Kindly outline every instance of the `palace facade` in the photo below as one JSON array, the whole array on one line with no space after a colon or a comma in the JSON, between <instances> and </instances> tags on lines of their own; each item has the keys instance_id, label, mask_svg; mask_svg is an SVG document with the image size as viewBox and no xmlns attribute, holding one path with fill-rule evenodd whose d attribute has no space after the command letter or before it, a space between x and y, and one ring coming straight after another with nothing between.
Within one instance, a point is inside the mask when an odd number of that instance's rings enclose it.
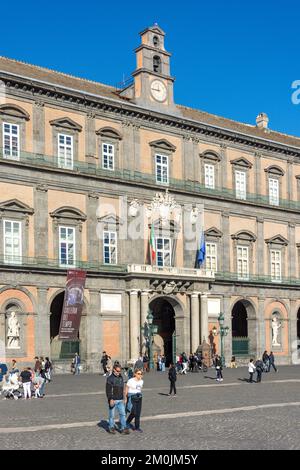
<instances>
[{"instance_id":1,"label":"palace facade","mask_svg":"<svg viewBox=\"0 0 300 470\"><path fill-rule=\"evenodd\" d=\"M141 42L136 51L137 65L131 81L115 88L6 58L0 59L0 340L7 359L16 358L19 364L32 363L34 356L50 356L62 369L78 347L86 370L98 370L102 350L121 361L137 358L145 343L142 327L151 308L158 329L154 345L170 359L174 353L195 351L205 338L213 350L220 351L220 335L213 336L214 326L219 330L218 316L223 312L228 333L224 340L226 362L234 355L241 360L273 350L277 363L290 364L300 335L300 309L300 139L270 130L266 113L259 114L254 125L244 124L176 104L173 95L174 80L170 72L170 55L165 48L165 33L156 24L141 33ZM78 342L60 342L58 336L67 270L77 267L87 270L84 304ZM185 237L183 220L193 226L193 215L200 213L204 224L206 255L204 264L197 268L195 247L190 249ZM19 324L19 337L16 342L8 337L8 321L14 310ZM145 206L149 214L142 219L141 237L133 236L129 229ZM151 263L149 257L149 239L154 234L155 261ZM174 205L183 209L181 217L175 216ZM157 203L158 215L148 209ZM275 316L278 327L275 338L273 325Z\"/></svg>"}]
</instances>

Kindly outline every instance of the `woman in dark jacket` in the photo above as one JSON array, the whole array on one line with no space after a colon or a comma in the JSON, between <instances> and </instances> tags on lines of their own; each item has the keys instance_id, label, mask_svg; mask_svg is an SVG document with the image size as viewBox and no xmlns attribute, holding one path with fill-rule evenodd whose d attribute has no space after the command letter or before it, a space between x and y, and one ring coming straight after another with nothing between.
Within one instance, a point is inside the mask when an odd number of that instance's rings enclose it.
<instances>
[{"instance_id":1,"label":"woman in dark jacket","mask_svg":"<svg viewBox=\"0 0 300 470\"><path fill-rule=\"evenodd\" d=\"M215 364L216 372L217 376L216 379L218 382L223 381L222 368L222 361L220 356L218 354L215 359Z\"/></svg>"},{"instance_id":2,"label":"woman in dark jacket","mask_svg":"<svg viewBox=\"0 0 300 470\"><path fill-rule=\"evenodd\" d=\"M176 367L175 369L174 363L170 363L168 374L168 376L170 383L170 391L168 395L171 396L172 392L173 389L174 391L174 396L176 396L176 388L175 383L177 379Z\"/></svg>"}]
</instances>

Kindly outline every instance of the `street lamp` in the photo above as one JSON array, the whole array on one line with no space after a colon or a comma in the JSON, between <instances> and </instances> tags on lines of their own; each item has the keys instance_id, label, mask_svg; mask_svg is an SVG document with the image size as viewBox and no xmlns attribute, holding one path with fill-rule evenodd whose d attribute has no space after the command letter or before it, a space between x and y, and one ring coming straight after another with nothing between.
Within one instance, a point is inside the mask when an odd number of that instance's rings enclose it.
<instances>
[{"instance_id":1,"label":"street lamp","mask_svg":"<svg viewBox=\"0 0 300 470\"><path fill-rule=\"evenodd\" d=\"M149 308L148 313L148 314L146 318L147 322L145 322L145 326L141 328L143 334L145 339L146 339L148 346L149 363L149 367L150 369L154 369L153 357L152 348L153 337L156 333L157 335L158 327L158 326L153 324L153 314L151 310Z\"/></svg>"},{"instance_id":2,"label":"street lamp","mask_svg":"<svg viewBox=\"0 0 300 470\"><path fill-rule=\"evenodd\" d=\"M216 330L218 329L214 326L212 330L213 335L216 336L219 334L221 338L221 358L222 366L226 365L225 364L224 351L224 337L228 335L229 329L229 327L224 327L224 314L222 313L221 312L218 318L219 326L219 331Z\"/></svg>"}]
</instances>

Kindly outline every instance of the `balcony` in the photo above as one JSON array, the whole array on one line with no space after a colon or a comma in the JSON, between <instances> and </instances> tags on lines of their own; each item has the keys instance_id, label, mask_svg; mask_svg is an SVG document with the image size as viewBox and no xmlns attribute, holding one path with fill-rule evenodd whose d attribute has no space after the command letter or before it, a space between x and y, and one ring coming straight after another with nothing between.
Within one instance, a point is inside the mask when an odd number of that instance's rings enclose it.
<instances>
[{"instance_id":1,"label":"balcony","mask_svg":"<svg viewBox=\"0 0 300 470\"><path fill-rule=\"evenodd\" d=\"M163 267L147 265L142 265L132 264L127 266L128 273L141 274L152 274L170 276L175 276L192 277L204 279L208 279L213 280L215 276L213 271L209 271L204 269L199 269L176 267Z\"/></svg>"}]
</instances>

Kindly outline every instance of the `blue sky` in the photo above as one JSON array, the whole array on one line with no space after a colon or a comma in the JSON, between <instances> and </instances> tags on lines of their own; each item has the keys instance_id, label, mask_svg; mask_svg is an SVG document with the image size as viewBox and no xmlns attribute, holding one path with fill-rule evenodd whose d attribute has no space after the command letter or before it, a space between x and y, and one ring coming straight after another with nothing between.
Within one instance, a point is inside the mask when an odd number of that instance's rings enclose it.
<instances>
[{"instance_id":1,"label":"blue sky","mask_svg":"<svg viewBox=\"0 0 300 470\"><path fill-rule=\"evenodd\" d=\"M300 79L299 40L300 3L295 0L254 0L246 2L236 0L192 1L169 0L157 2L125 1L115 0L111 2L90 0L79 3L68 0L45 2L29 0L16 0L12 3L1 2L1 26L0 55L6 56L86 78L113 85L121 81L124 74L127 78L135 68L135 56L133 51L140 43L139 32L156 21L166 33L166 49L172 53L171 70L176 79L175 86L175 99L178 103L237 120L253 124L258 113L265 112L269 115L271 129L300 136L300 105L293 105L291 83Z\"/></svg>"}]
</instances>

